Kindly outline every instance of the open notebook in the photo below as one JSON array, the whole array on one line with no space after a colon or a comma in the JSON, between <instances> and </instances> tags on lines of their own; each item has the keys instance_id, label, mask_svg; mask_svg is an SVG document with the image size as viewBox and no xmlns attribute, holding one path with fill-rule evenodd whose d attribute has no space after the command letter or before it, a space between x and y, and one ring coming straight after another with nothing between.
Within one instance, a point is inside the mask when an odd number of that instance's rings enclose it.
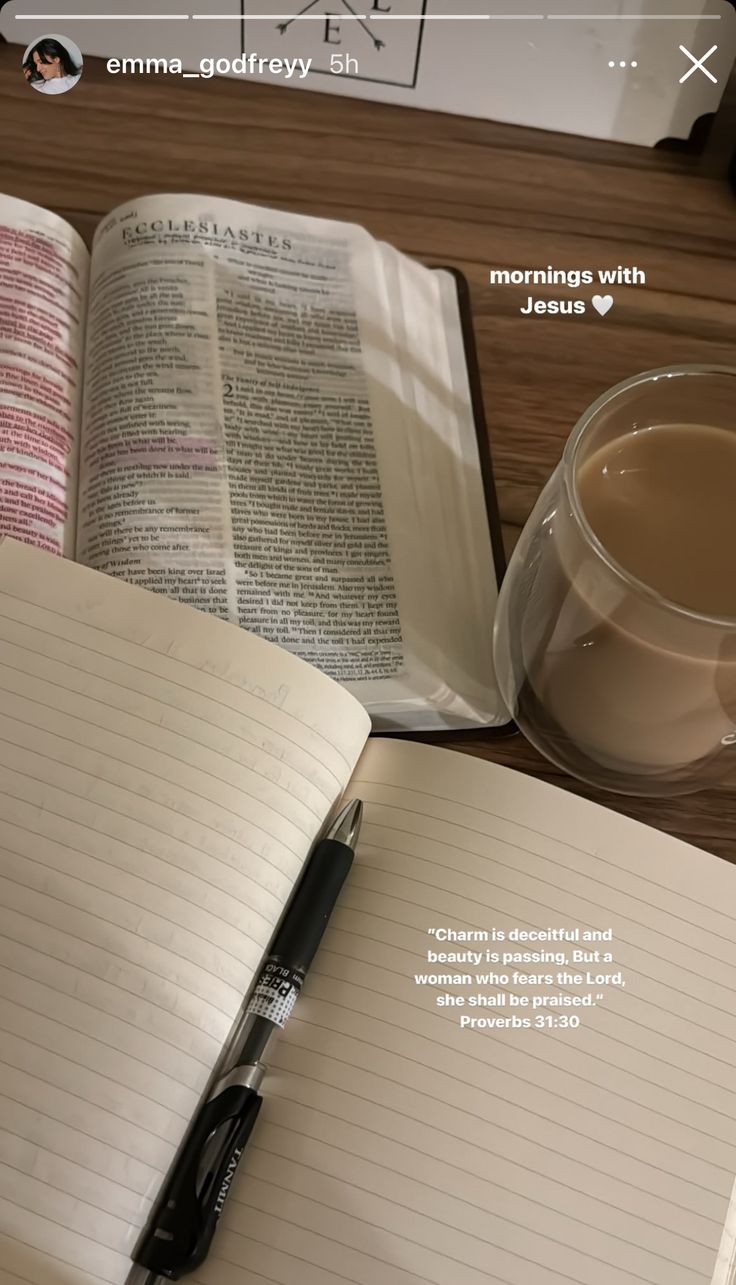
<instances>
[{"instance_id":1,"label":"open notebook","mask_svg":"<svg viewBox=\"0 0 736 1285\"><path fill-rule=\"evenodd\" d=\"M271 1058L262 1110L208 1260L190 1280L213 1285L726 1285L735 1248L729 1208L736 1167L735 872L717 859L533 780L447 750L368 738L368 715L351 695L299 659L218 620L36 550L5 540L0 557L0 1285L123 1285L132 1246L228 1033L313 839L342 793L365 799L366 819L355 864L296 1009ZM581 1015L580 1026L461 1028L463 1009L437 1006L438 997L473 993L463 984L416 984L416 974L489 971L427 962L427 950L463 952L427 931L440 926L459 932L612 931L608 948L627 985L608 985L596 1007L550 1010ZM482 1010L484 1016L527 1014L510 996L572 993L571 987L525 987L510 982L484 991L506 994L510 1006Z\"/></svg>"}]
</instances>

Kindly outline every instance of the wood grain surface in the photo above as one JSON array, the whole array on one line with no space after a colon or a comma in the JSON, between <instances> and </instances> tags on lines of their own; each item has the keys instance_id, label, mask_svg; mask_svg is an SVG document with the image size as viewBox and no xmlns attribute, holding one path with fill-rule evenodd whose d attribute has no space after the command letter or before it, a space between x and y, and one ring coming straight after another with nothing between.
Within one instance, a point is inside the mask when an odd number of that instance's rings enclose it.
<instances>
[{"instance_id":1,"label":"wood grain surface","mask_svg":"<svg viewBox=\"0 0 736 1285\"><path fill-rule=\"evenodd\" d=\"M192 81L108 75L102 60L86 59L82 82L67 96L43 97L21 80L19 47L0 44L0 189L52 208L69 220L89 242L98 220L114 205L147 192L196 191L357 222L424 262L456 265L469 278L501 515L508 547L512 546L577 417L605 388L638 371L679 362L736 362L736 199L725 179L728 155L736 148L736 89L732 83L703 155L645 149L227 79ZM549 765L518 735L500 742L479 733L454 738L455 747L530 772L736 861L736 777L717 788L667 802L624 798L586 788ZM589 309L583 317L520 316L529 289L489 287L488 268L548 266L597 269L636 264L647 272L647 286L612 288L616 304L603 320ZM563 287L534 288L536 297L572 297Z\"/></svg>"}]
</instances>

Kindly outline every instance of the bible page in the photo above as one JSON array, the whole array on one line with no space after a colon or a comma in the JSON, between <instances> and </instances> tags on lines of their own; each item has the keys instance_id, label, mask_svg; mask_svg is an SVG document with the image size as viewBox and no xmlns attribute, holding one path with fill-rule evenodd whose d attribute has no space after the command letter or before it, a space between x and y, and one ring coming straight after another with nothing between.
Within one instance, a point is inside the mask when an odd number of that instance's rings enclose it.
<instances>
[{"instance_id":1,"label":"bible page","mask_svg":"<svg viewBox=\"0 0 736 1285\"><path fill-rule=\"evenodd\" d=\"M496 685L492 660L492 641L497 585L455 279L449 271L428 270L383 242L377 246L379 264L356 260L356 297L361 301L360 316L366 318L362 348L368 375L377 453L405 651L405 665L379 685L357 684L351 690L371 708L378 730L400 730L405 726L424 731L505 723L508 718ZM367 309L374 294L389 325L390 340L380 334Z\"/></svg>"},{"instance_id":2,"label":"bible page","mask_svg":"<svg viewBox=\"0 0 736 1285\"><path fill-rule=\"evenodd\" d=\"M295 657L223 622L8 539L0 544L0 1274L1 1285L124 1285L130 1254L314 839L343 790L369 730L366 713L348 693Z\"/></svg>"},{"instance_id":3,"label":"bible page","mask_svg":"<svg viewBox=\"0 0 736 1285\"><path fill-rule=\"evenodd\" d=\"M89 255L79 234L61 218L42 208L11 197L0 196L0 532L57 554L74 557L79 430L80 426L84 332Z\"/></svg>"},{"instance_id":4,"label":"bible page","mask_svg":"<svg viewBox=\"0 0 736 1285\"><path fill-rule=\"evenodd\" d=\"M371 741L358 765L349 792L363 798L366 810L356 860L292 1018L274 1047L263 1087L263 1107L210 1261L196 1272L197 1285L571 1285L727 1285L734 1256L736 1145L736 1016L736 872L726 862L534 780L462 754L418 744Z\"/></svg>"},{"instance_id":5,"label":"bible page","mask_svg":"<svg viewBox=\"0 0 736 1285\"><path fill-rule=\"evenodd\" d=\"M202 197L168 195L140 199L113 212L95 236L91 279L77 555L89 565L212 611L291 650L353 690L381 728L505 722L490 664L494 587L493 560L477 474L470 400L444 332L452 310L438 276L381 246L361 227ZM405 296L422 323L399 320Z\"/></svg>"}]
</instances>

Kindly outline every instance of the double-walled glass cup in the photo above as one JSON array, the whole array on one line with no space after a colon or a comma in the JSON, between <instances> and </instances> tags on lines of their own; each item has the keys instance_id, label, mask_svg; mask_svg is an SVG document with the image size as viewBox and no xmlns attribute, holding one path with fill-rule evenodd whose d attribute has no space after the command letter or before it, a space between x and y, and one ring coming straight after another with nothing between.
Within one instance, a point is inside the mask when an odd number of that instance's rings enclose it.
<instances>
[{"instance_id":1,"label":"double-walled glass cup","mask_svg":"<svg viewBox=\"0 0 736 1285\"><path fill-rule=\"evenodd\" d=\"M610 389L583 414L567 442L561 462L539 498L511 558L499 599L494 636L495 666L502 696L522 732L551 761L588 783L627 794L672 795L696 791L736 769L736 618L709 616L669 601L618 564L594 533L586 517L577 487L580 470L593 453L621 435L663 425L711 426L736 434L736 369L691 365L645 372ZM736 577L736 550L714 550L728 575ZM682 520L710 498L695 489Z\"/></svg>"}]
</instances>

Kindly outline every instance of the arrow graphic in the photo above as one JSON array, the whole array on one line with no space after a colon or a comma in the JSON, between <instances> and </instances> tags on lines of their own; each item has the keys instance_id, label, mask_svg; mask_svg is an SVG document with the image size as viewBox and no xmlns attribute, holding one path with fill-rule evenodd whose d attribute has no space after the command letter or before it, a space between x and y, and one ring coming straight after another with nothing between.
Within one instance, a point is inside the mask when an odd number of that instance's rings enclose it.
<instances>
[{"instance_id":1,"label":"arrow graphic","mask_svg":"<svg viewBox=\"0 0 736 1285\"><path fill-rule=\"evenodd\" d=\"M356 13L347 0L339 0L349 12L358 25L371 40L376 50L379 50L385 47L385 42L374 36L366 24ZM311 0L300 12L286 22L277 24L277 29L280 34L284 35L293 22L302 17L317 4L320 0Z\"/></svg>"},{"instance_id":2,"label":"arrow graphic","mask_svg":"<svg viewBox=\"0 0 736 1285\"><path fill-rule=\"evenodd\" d=\"M366 25L364 21L357 17L354 10L351 7L347 0L342 0L343 5L348 9L351 14L356 20L361 28L369 36L377 50L379 50L385 46L385 42L382 41L373 36L369 29Z\"/></svg>"},{"instance_id":3,"label":"arrow graphic","mask_svg":"<svg viewBox=\"0 0 736 1285\"><path fill-rule=\"evenodd\" d=\"M283 23L277 24L277 28L281 35L285 34L289 26L299 17L301 17L305 14L319 2L319 0L311 0L300 13L287 21Z\"/></svg>"}]
</instances>

